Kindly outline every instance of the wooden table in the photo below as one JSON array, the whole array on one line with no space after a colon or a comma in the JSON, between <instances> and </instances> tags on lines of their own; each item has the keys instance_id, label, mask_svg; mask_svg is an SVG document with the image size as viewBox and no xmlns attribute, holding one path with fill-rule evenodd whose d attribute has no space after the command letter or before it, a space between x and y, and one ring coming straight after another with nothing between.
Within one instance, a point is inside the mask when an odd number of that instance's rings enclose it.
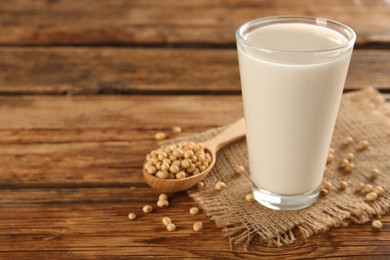
<instances>
[{"instance_id":1,"label":"wooden table","mask_svg":"<svg viewBox=\"0 0 390 260\"><path fill-rule=\"evenodd\" d=\"M379 232L373 232L370 223L337 228L303 242L281 248L253 247L251 252L231 251L228 240L203 211L196 217L188 215L188 209L196 205L184 192L171 197L171 206L148 215L142 213L142 205L155 204L158 195L143 182L141 167L145 154L157 145L154 135L159 130L169 133L172 126L180 125L185 135L228 123L243 115L234 32L241 23L258 17L285 14L326 17L348 24L356 30L358 37L345 90L359 89L372 85L390 98L390 1L355 1L349 0L299 1L199 0L195 1L153 0L138 1L110 0L1 0L0 5L0 259L125 258L187 259L212 258L226 259L257 258L336 258L340 257L390 259L390 215L382 217L385 227ZM160 220L165 215L173 216L178 227L177 232L166 232ZM204 231L196 234L191 228L195 219L205 223ZM138 213L138 220L131 222L127 219L128 212Z\"/></svg>"}]
</instances>

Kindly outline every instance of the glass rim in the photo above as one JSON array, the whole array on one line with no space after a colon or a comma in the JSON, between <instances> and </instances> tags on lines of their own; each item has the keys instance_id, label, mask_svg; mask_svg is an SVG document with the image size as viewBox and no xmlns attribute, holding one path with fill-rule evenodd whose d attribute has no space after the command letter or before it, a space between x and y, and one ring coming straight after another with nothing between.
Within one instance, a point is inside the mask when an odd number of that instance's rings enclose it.
<instances>
[{"instance_id":1,"label":"glass rim","mask_svg":"<svg viewBox=\"0 0 390 260\"><path fill-rule=\"evenodd\" d=\"M353 47L356 40L356 34L352 28L339 22L329 19L317 17L295 16L267 16L269 17L258 18L247 22L238 27L236 31L236 38L238 42L261 51L266 52L294 53L325 53L337 51L341 51ZM278 22L289 22L294 23L309 24L324 27L334 31L336 31L346 37L347 41L339 46L333 48L314 50L298 50L284 50L268 48L261 47L254 44L245 39L242 33L249 28L258 25L265 24L266 27L268 22L268 24L275 24ZM329 25L340 28L340 31L334 30L336 29L330 27ZM341 31L345 32L344 35Z\"/></svg>"}]
</instances>

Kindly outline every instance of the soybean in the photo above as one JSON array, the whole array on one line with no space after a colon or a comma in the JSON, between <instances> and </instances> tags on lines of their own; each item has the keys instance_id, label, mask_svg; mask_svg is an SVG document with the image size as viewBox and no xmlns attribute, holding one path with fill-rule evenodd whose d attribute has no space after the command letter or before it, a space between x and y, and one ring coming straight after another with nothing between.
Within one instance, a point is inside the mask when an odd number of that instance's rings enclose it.
<instances>
[{"instance_id":1,"label":"soybean","mask_svg":"<svg viewBox=\"0 0 390 260\"><path fill-rule=\"evenodd\" d=\"M328 181L324 182L323 187L323 188L328 190L328 191L332 189L333 188L333 184L332 186L331 182Z\"/></svg>"},{"instance_id":2,"label":"soybean","mask_svg":"<svg viewBox=\"0 0 390 260\"><path fill-rule=\"evenodd\" d=\"M377 199L378 197L378 195L374 192L370 192L365 195L365 199L368 201L373 201Z\"/></svg>"},{"instance_id":3,"label":"soybean","mask_svg":"<svg viewBox=\"0 0 390 260\"><path fill-rule=\"evenodd\" d=\"M340 190L344 190L348 187L348 183L345 181L340 181L338 185L338 187Z\"/></svg>"},{"instance_id":4,"label":"soybean","mask_svg":"<svg viewBox=\"0 0 390 260\"><path fill-rule=\"evenodd\" d=\"M365 194L373 191L373 186L370 184L365 184L362 190L360 191Z\"/></svg>"},{"instance_id":5,"label":"soybean","mask_svg":"<svg viewBox=\"0 0 390 260\"><path fill-rule=\"evenodd\" d=\"M168 231L173 232L171 231L175 231L176 227L175 224L171 223L169 223L166 227Z\"/></svg>"},{"instance_id":6,"label":"soybean","mask_svg":"<svg viewBox=\"0 0 390 260\"><path fill-rule=\"evenodd\" d=\"M166 200L158 200L157 203L158 207L163 208L168 207L169 206L169 202Z\"/></svg>"},{"instance_id":7,"label":"soybean","mask_svg":"<svg viewBox=\"0 0 390 260\"><path fill-rule=\"evenodd\" d=\"M197 188L199 189L203 189L205 186L204 182L200 182L197 184Z\"/></svg>"},{"instance_id":8,"label":"soybean","mask_svg":"<svg viewBox=\"0 0 390 260\"><path fill-rule=\"evenodd\" d=\"M347 153L344 158L349 160L350 163L354 158L355 157L353 153L349 152L351 153Z\"/></svg>"},{"instance_id":9,"label":"soybean","mask_svg":"<svg viewBox=\"0 0 390 260\"><path fill-rule=\"evenodd\" d=\"M368 148L369 142L367 140L363 140L361 141L357 144L355 148L356 148L356 150L360 151L364 150Z\"/></svg>"},{"instance_id":10,"label":"soybean","mask_svg":"<svg viewBox=\"0 0 390 260\"><path fill-rule=\"evenodd\" d=\"M147 206L146 204L143 208L143 212L145 213L149 213L153 211L153 207L152 206L147 204Z\"/></svg>"},{"instance_id":11,"label":"soybean","mask_svg":"<svg viewBox=\"0 0 390 260\"><path fill-rule=\"evenodd\" d=\"M203 229L203 223L201 222L195 222L193 226L193 230L197 232Z\"/></svg>"},{"instance_id":12,"label":"soybean","mask_svg":"<svg viewBox=\"0 0 390 260\"><path fill-rule=\"evenodd\" d=\"M342 159L340 162L340 168L345 169L349 164L349 160L347 159Z\"/></svg>"},{"instance_id":13,"label":"soybean","mask_svg":"<svg viewBox=\"0 0 390 260\"><path fill-rule=\"evenodd\" d=\"M199 209L197 207L194 207L190 208L189 212L191 215L195 215L199 213Z\"/></svg>"},{"instance_id":14,"label":"soybean","mask_svg":"<svg viewBox=\"0 0 390 260\"><path fill-rule=\"evenodd\" d=\"M166 226L171 223L172 223L170 218L168 217L163 217L162 219L162 223Z\"/></svg>"},{"instance_id":15,"label":"soybean","mask_svg":"<svg viewBox=\"0 0 390 260\"><path fill-rule=\"evenodd\" d=\"M377 186L372 190L379 196L383 195L385 191L383 187L379 186Z\"/></svg>"},{"instance_id":16,"label":"soybean","mask_svg":"<svg viewBox=\"0 0 390 260\"><path fill-rule=\"evenodd\" d=\"M235 167L234 171L237 175L241 175L245 172L245 168L244 167L240 165L240 166Z\"/></svg>"},{"instance_id":17,"label":"soybean","mask_svg":"<svg viewBox=\"0 0 390 260\"><path fill-rule=\"evenodd\" d=\"M329 153L327 159L327 163L332 163L334 159L334 154L333 153Z\"/></svg>"},{"instance_id":18,"label":"soybean","mask_svg":"<svg viewBox=\"0 0 390 260\"><path fill-rule=\"evenodd\" d=\"M246 193L245 199L246 201L251 202L255 201L255 199L252 193L248 193L247 195Z\"/></svg>"},{"instance_id":19,"label":"soybean","mask_svg":"<svg viewBox=\"0 0 390 260\"><path fill-rule=\"evenodd\" d=\"M215 185L215 189L219 191L223 190L225 188L226 184L225 183L220 181L221 182L217 182Z\"/></svg>"},{"instance_id":20,"label":"soybean","mask_svg":"<svg viewBox=\"0 0 390 260\"><path fill-rule=\"evenodd\" d=\"M132 220L136 219L136 214L134 213L129 213L128 216L129 220Z\"/></svg>"},{"instance_id":21,"label":"soybean","mask_svg":"<svg viewBox=\"0 0 390 260\"><path fill-rule=\"evenodd\" d=\"M353 138L349 136L347 137L345 137L342 142L343 145L347 146L353 143Z\"/></svg>"},{"instance_id":22,"label":"soybean","mask_svg":"<svg viewBox=\"0 0 390 260\"><path fill-rule=\"evenodd\" d=\"M364 190L365 184L364 183L360 183L355 186L355 191L358 192L362 192L363 188Z\"/></svg>"},{"instance_id":23,"label":"soybean","mask_svg":"<svg viewBox=\"0 0 390 260\"><path fill-rule=\"evenodd\" d=\"M172 127L172 129L173 133L178 134L182 132L182 128L178 126L176 126Z\"/></svg>"},{"instance_id":24,"label":"soybean","mask_svg":"<svg viewBox=\"0 0 390 260\"><path fill-rule=\"evenodd\" d=\"M375 179L379 176L380 172L378 169L373 169L370 173L370 177L371 179Z\"/></svg>"},{"instance_id":25,"label":"soybean","mask_svg":"<svg viewBox=\"0 0 390 260\"><path fill-rule=\"evenodd\" d=\"M166 138L166 134L162 132L157 132L155 135L155 139L158 140L162 140Z\"/></svg>"},{"instance_id":26,"label":"soybean","mask_svg":"<svg viewBox=\"0 0 390 260\"><path fill-rule=\"evenodd\" d=\"M377 230L378 230L382 229L383 225L381 221L377 220L374 220L372 223L372 227Z\"/></svg>"},{"instance_id":27,"label":"soybean","mask_svg":"<svg viewBox=\"0 0 390 260\"><path fill-rule=\"evenodd\" d=\"M162 193L160 194L158 199L161 200L168 200L168 196L164 193Z\"/></svg>"}]
</instances>

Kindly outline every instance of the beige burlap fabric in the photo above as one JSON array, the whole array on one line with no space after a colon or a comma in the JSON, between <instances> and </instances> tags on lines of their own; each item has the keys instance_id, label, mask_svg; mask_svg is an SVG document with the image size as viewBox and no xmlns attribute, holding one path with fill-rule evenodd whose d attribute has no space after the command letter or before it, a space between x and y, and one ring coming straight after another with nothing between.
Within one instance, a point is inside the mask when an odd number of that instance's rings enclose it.
<instances>
[{"instance_id":1,"label":"beige burlap fabric","mask_svg":"<svg viewBox=\"0 0 390 260\"><path fill-rule=\"evenodd\" d=\"M243 165L248 169L246 140L239 141L224 148L218 154L216 166L204 181L207 186L201 190L194 189L189 191L189 195L197 201L200 205L215 222L218 227L223 227L224 232L230 239L232 245L247 245L251 243L260 243L270 246L280 246L293 243L297 239L304 239L318 233L326 231L331 228L350 223L363 223L368 221L372 218L389 212L390 202L390 195L387 191L374 202L366 202L363 195L356 193L353 188L359 182L370 183L374 186L380 184L385 190L390 190L390 111L380 94L372 88L368 88L358 91L344 94L340 108L332 143L332 147L336 150L334 163L328 165L324 175L324 180L332 183L335 188L330 191L328 195L320 197L314 205L306 209L297 211L276 211L266 208L255 202L249 202L245 201L245 195L251 191L251 183L249 175L237 176L233 170L236 165ZM354 162L357 168L349 175L338 171L339 162L347 152L353 152L355 156ZM346 136L350 136L357 140L367 139L370 144L368 149L360 152L356 151L353 144L346 148L340 147L341 140ZM197 141L207 140L220 132L223 128L218 128L185 138ZM374 181L370 180L369 175L372 168L378 168L382 174ZM341 191L336 188L340 179L349 182L349 188L345 191ZM213 187L217 181L224 181L227 185L223 191L215 191Z\"/></svg>"}]
</instances>

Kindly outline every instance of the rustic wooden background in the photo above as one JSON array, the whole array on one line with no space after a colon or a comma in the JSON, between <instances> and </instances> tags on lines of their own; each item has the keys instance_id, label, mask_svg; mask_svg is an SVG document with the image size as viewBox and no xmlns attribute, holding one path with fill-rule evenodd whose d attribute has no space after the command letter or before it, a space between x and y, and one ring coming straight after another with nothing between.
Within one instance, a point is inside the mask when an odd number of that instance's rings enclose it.
<instances>
[{"instance_id":1,"label":"rustic wooden background","mask_svg":"<svg viewBox=\"0 0 390 260\"><path fill-rule=\"evenodd\" d=\"M249 252L231 251L228 240L203 211L198 216L189 216L188 209L196 204L184 193L171 196L171 207L146 215L140 212L145 203L155 204L158 194L147 187L142 178L141 167L144 155L157 144L153 137L155 132L160 130L168 132L173 125L181 125L185 135L229 123L242 115L242 106L234 34L235 29L244 22L259 17L273 15L298 15L327 17L348 24L356 30L358 37L346 86L347 91L372 85L390 98L390 2L383 0L256 1L242 0L198 0L194 1L156 0L33 0L0 0L0 259L122 258L190 259L297 258L390 258L390 216L383 216L384 229L375 233L369 224L335 228L328 232L283 248L269 248L258 245ZM166 232L160 221L163 215L171 216L179 228L175 232ZM192 223L197 220L205 222L205 230L199 234L191 231ZM128 212L136 212L139 217L134 223L127 219Z\"/></svg>"}]
</instances>

